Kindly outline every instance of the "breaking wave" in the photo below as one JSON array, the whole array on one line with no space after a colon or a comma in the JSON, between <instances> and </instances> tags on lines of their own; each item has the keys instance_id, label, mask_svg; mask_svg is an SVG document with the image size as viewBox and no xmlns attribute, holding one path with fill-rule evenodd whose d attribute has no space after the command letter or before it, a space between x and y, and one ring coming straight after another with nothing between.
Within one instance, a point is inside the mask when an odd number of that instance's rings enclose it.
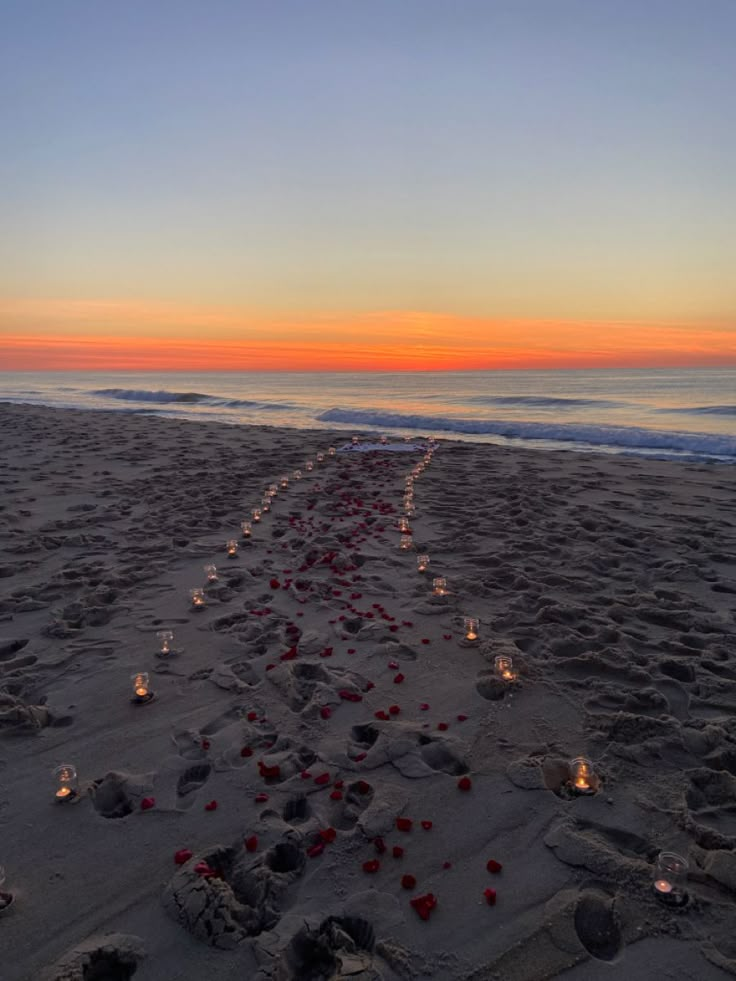
<instances>
[{"instance_id":1,"label":"breaking wave","mask_svg":"<svg viewBox=\"0 0 736 981\"><path fill-rule=\"evenodd\" d=\"M175 392L164 390L137 390L113 388L94 390L89 394L97 396L132 402L149 402L159 404L179 403L184 404L197 404L207 406L236 408L241 407L269 410L292 409L293 405L285 403L269 403L250 400L225 398L196 392Z\"/></svg>"}]
</instances>

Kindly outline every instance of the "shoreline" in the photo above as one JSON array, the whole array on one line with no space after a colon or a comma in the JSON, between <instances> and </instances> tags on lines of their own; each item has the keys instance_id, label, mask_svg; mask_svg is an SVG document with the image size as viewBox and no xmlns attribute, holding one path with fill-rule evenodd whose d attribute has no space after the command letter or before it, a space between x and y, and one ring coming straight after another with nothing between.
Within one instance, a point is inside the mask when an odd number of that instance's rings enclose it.
<instances>
[{"instance_id":1,"label":"shoreline","mask_svg":"<svg viewBox=\"0 0 736 981\"><path fill-rule=\"evenodd\" d=\"M411 553L397 549L405 479L423 451L343 453L277 495L273 511L231 561L223 548L268 486L350 434L0 403L3 507L0 511L0 862L15 900L0 924L15 959L7 981L74 979L98 949L111 965L135 964L135 980L251 977L264 981L304 977L309 944L357 978L539 981L553 977L595 981L616 965L635 981L675 971L709 981L736 975L730 924L736 892L736 728L736 472L731 467L442 439L415 486L414 541L450 585L450 600L435 603ZM679 913L658 903L650 891L654 856L668 847L688 856L690 904ZM603 783L596 796L571 798L563 791L566 761L581 754L592 759ZM78 767L81 793L75 804L55 806L50 771L63 762ZM212 560L222 572L204 611L191 612L188 595ZM147 670L157 697L149 706L130 704L130 674ZM493 678L494 657L511 654L521 677L513 692ZM156 657L156 632L172 628L177 655ZM462 642L461 616L480 617L479 643ZM427 924L409 901L429 892L438 898ZM173 856L185 848L194 856L178 867ZM400 816L413 820L410 832L395 827ZM215 875L192 871L202 861Z\"/></svg>"}]
</instances>

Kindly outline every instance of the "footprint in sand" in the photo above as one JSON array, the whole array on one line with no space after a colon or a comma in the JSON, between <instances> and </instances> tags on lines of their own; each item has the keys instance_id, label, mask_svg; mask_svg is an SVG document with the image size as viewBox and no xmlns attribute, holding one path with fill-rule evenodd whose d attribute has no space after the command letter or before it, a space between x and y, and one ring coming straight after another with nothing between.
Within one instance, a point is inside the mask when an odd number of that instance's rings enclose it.
<instances>
[{"instance_id":1,"label":"footprint in sand","mask_svg":"<svg viewBox=\"0 0 736 981\"><path fill-rule=\"evenodd\" d=\"M622 948L622 939L616 911L616 897L611 897L600 891L589 889L581 894L574 913L574 925L579 940L590 954L596 959L611 962L616 958Z\"/></svg>"},{"instance_id":2,"label":"footprint in sand","mask_svg":"<svg viewBox=\"0 0 736 981\"><path fill-rule=\"evenodd\" d=\"M280 957L274 976L274 981L287 981L294 978L306 979L315 978L379 977L373 970L375 939L374 929L369 922L357 917L329 917L312 930L306 925L294 935Z\"/></svg>"}]
</instances>

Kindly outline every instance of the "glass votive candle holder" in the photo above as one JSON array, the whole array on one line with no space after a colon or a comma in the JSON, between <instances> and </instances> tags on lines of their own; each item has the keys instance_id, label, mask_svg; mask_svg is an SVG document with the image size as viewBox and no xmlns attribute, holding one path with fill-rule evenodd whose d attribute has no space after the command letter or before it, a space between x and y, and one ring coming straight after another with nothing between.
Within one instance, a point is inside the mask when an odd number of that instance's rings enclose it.
<instances>
[{"instance_id":1,"label":"glass votive candle holder","mask_svg":"<svg viewBox=\"0 0 736 981\"><path fill-rule=\"evenodd\" d=\"M133 702L137 704L142 704L151 701L154 696L149 684L149 676L147 672L138 672L130 676L133 683Z\"/></svg>"},{"instance_id":2,"label":"glass votive candle holder","mask_svg":"<svg viewBox=\"0 0 736 981\"><path fill-rule=\"evenodd\" d=\"M204 608L206 605L206 597L202 588L195 588L190 590L191 605L195 610Z\"/></svg>"},{"instance_id":3,"label":"glass votive candle holder","mask_svg":"<svg viewBox=\"0 0 736 981\"><path fill-rule=\"evenodd\" d=\"M260 523L262 516L262 512L260 508L256 507L251 510L252 519L253 523Z\"/></svg>"},{"instance_id":4,"label":"glass votive candle holder","mask_svg":"<svg viewBox=\"0 0 736 981\"><path fill-rule=\"evenodd\" d=\"M474 642L478 640L479 634L479 620L474 617L464 617L463 621L464 639L468 642Z\"/></svg>"},{"instance_id":5,"label":"glass votive candle holder","mask_svg":"<svg viewBox=\"0 0 736 981\"><path fill-rule=\"evenodd\" d=\"M430 559L429 555L425 554L421 554L417 556L417 568L420 573L426 572L428 568L430 563Z\"/></svg>"},{"instance_id":6,"label":"glass votive candle holder","mask_svg":"<svg viewBox=\"0 0 736 981\"><path fill-rule=\"evenodd\" d=\"M173 631L169 630L158 631L156 635L160 642L160 654L169 654L171 651L171 646L174 636Z\"/></svg>"},{"instance_id":7,"label":"glass votive candle holder","mask_svg":"<svg viewBox=\"0 0 736 981\"><path fill-rule=\"evenodd\" d=\"M404 504L404 512L407 517L414 517L416 514L416 510L412 502L408 502Z\"/></svg>"},{"instance_id":8,"label":"glass votive candle holder","mask_svg":"<svg viewBox=\"0 0 736 981\"><path fill-rule=\"evenodd\" d=\"M585 795L591 795L595 793L597 789L598 781L591 761L582 757L577 757L568 764L570 786L576 794Z\"/></svg>"},{"instance_id":9,"label":"glass votive candle holder","mask_svg":"<svg viewBox=\"0 0 736 981\"><path fill-rule=\"evenodd\" d=\"M4 867L0 866L0 913L7 909L14 901L14 897L12 893L3 889L3 887L6 881L6 873Z\"/></svg>"},{"instance_id":10,"label":"glass votive candle holder","mask_svg":"<svg viewBox=\"0 0 736 981\"><path fill-rule=\"evenodd\" d=\"M241 521L241 526L242 538L246 539L250 538L252 534L252 525L250 521Z\"/></svg>"},{"instance_id":11,"label":"glass votive candle holder","mask_svg":"<svg viewBox=\"0 0 736 981\"><path fill-rule=\"evenodd\" d=\"M386 435L381 435L380 440L381 445L386 445L388 441Z\"/></svg>"},{"instance_id":12,"label":"glass votive candle holder","mask_svg":"<svg viewBox=\"0 0 736 981\"><path fill-rule=\"evenodd\" d=\"M287 475L283 475L280 479L279 483L282 490L288 488L289 484L289 479Z\"/></svg>"},{"instance_id":13,"label":"glass votive candle holder","mask_svg":"<svg viewBox=\"0 0 736 981\"><path fill-rule=\"evenodd\" d=\"M238 544L236 540L228 540L226 544L226 549L228 557L236 557L238 550Z\"/></svg>"},{"instance_id":14,"label":"glass votive candle holder","mask_svg":"<svg viewBox=\"0 0 736 981\"><path fill-rule=\"evenodd\" d=\"M686 889L688 870L688 863L685 858L674 852L661 852L656 859L653 884L655 895L663 902L673 905L682 905L688 897Z\"/></svg>"},{"instance_id":15,"label":"glass votive candle holder","mask_svg":"<svg viewBox=\"0 0 736 981\"><path fill-rule=\"evenodd\" d=\"M512 657L507 655L499 655L494 658L494 672L497 677L504 681L509 682L515 680L517 676L514 670Z\"/></svg>"},{"instance_id":16,"label":"glass votive candle holder","mask_svg":"<svg viewBox=\"0 0 736 981\"><path fill-rule=\"evenodd\" d=\"M432 593L436 596L444 596L448 594L447 581L445 577L435 577L432 581Z\"/></svg>"},{"instance_id":17,"label":"glass votive candle holder","mask_svg":"<svg viewBox=\"0 0 736 981\"><path fill-rule=\"evenodd\" d=\"M300 469L296 469L293 473L293 478L297 481L301 479L302 479L302 472Z\"/></svg>"},{"instance_id":18,"label":"glass votive candle holder","mask_svg":"<svg viewBox=\"0 0 736 981\"><path fill-rule=\"evenodd\" d=\"M308 473L309 472L313 471L314 467L313 461L312 460L308 460L305 464L305 469Z\"/></svg>"},{"instance_id":19,"label":"glass votive candle holder","mask_svg":"<svg viewBox=\"0 0 736 981\"><path fill-rule=\"evenodd\" d=\"M359 441L359 437L357 435L353 435L351 438L351 442L353 446L358 445Z\"/></svg>"},{"instance_id":20,"label":"glass votive candle holder","mask_svg":"<svg viewBox=\"0 0 736 981\"><path fill-rule=\"evenodd\" d=\"M322 452L318 452L316 455L316 459L317 463L321 463L324 462L325 456L326 455Z\"/></svg>"},{"instance_id":21,"label":"glass votive candle holder","mask_svg":"<svg viewBox=\"0 0 736 981\"><path fill-rule=\"evenodd\" d=\"M268 493L271 498L277 497L279 489L278 484L273 483L268 486Z\"/></svg>"},{"instance_id":22,"label":"glass votive candle holder","mask_svg":"<svg viewBox=\"0 0 736 981\"><path fill-rule=\"evenodd\" d=\"M412 475L410 473L405 479L405 484L407 488L411 487L413 484L414 479Z\"/></svg>"},{"instance_id":23,"label":"glass votive candle holder","mask_svg":"<svg viewBox=\"0 0 736 981\"><path fill-rule=\"evenodd\" d=\"M213 564L206 564L203 568L205 574L207 578L208 582L214 582L218 581L217 567Z\"/></svg>"},{"instance_id":24,"label":"glass votive candle holder","mask_svg":"<svg viewBox=\"0 0 736 981\"><path fill-rule=\"evenodd\" d=\"M69 764L63 764L54 769L53 773L55 784L55 800L59 803L67 802L78 796L78 777L77 772L74 766Z\"/></svg>"},{"instance_id":25,"label":"glass votive candle holder","mask_svg":"<svg viewBox=\"0 0 736 981\"><path fill-rule=\"evenodd\" d=\"M399 532L406 533L410 532L410 527L408 519L405 517L400 517L398 524Z\"/></svg>"},{"instance_id":26,"label":"glass votive candle holder","mask_svg":"<svg viewBox=\"0 0 736 981\"><path fill-rule=\"evenodd\" d=\"M403 534L400 538L400 550L409 550L413 548L413 537L409 534Z\"/></svg>"},{"instance_id":27,"label":"glass votive candle holder","mask_svg":"<svg viewBox=\"0 0 736 981\"><path fill-rule=\"evenodd\" d=\"M267 513L271 510L271 497L267 494L262 497L261 503L261 510L262 514Z\"/></svg>"},{"instance_id":28,"label":"glass votive candle holder","mask_svg":"<svg viewBox=\"0 0 736 981\"><path fill-rule=\"evenodd\" d=\"M336 455L336 449L334 446L330 446L328 450L328 456L331 457L335 457Z\"/></svg>"}]
</instances>

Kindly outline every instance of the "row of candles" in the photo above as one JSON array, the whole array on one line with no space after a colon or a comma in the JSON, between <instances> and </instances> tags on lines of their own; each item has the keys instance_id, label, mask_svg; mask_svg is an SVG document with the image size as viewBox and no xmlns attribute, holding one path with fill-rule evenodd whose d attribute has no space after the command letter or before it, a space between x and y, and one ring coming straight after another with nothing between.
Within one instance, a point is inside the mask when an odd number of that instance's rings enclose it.
<instances>
[{"instance_id":1,"label":"row of candles","mask_svg":"<svg viewBox=\"0 0 736 981\"><path fill-rule=\"evenodd\" d=\"M687 899L686 887L688 864L685 858L673 852L661 852L656 860L653 884L654 892L662 901L675 905L682 905ZM406 480L404 499L404 516L399 521L401 550L414 548L408 519L416 514L413 485L431 461L435 446L432 442L421 464L416 465ZM599 783L591 761L578 756L568 764L568 787L573 794L585 796L595 794ZM79 794L78 776L75 767L69 764L62 764L53 771L55 783L55 798L58 804L75 800ZM132 701L139 705L146 704L155 698L146 672L136 672L131 678L133 685ZM268 512L279 489L283 490L289 487L289 477L283 475L278 484L271 484L263 497L260 508L254 508L251 513L254 524L260 522L263 511ZM517 677L510 655L499 655L494 658L494 675L504 682L513 682ZM472 644L479 638L479 620L475 617L463 617L464 639ZM162 656L171 653L174 634L170 629L157 632ZM449 596L445 577L434 577L432 581L432 595L439 597ZM1 892L5 876L0 866L0 912L12 902L12 894ZM197 609L206 604L204 589L191 590L192 605ZM419 554L417 558L417 570L424 574L430 566L429 554ZM208 564L203 567L208 583L216 582L218 578L216 565ZM248 539L252 533L252 522L244 521L241 525L243 538ZM228 556L237 555L238 542L230 539L226 546ZM314 469L313 460L307 460L304 467L308 472ZM316 459L319 464L325 460L325 453L317 453ZM302 478L302 470L295 470L293 476L296 481ZM326 457L334 457L337 451L331 446ZM359 438L355 436L351 439L354 446L359 442ZM387 443L386 437L381 437L381 443Z\"/></svg>"}]
</instances>

